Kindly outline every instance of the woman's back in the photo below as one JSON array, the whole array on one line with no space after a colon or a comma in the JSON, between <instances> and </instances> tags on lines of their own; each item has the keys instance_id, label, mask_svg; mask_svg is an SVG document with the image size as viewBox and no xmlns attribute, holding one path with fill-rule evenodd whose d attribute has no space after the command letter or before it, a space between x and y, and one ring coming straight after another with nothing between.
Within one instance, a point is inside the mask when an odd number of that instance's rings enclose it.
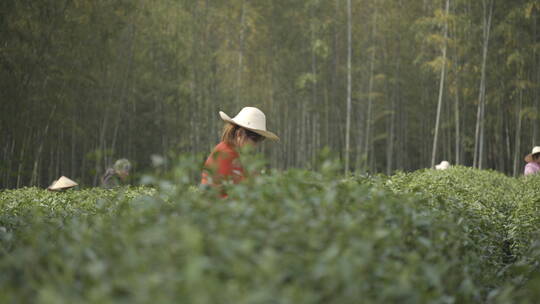
<instances>
[{"instance_id":1,"label":"woman's back","mask_svg":"<svg viewBox=\"0 0 540 304\"><path fill-rule=\"evenodd\" d=\"M236 184L240 182L244 177L244 171L239 160L239 155L237 151L225 142L220 142L214 149L205 162L202 174L201 184L208 185L219 185L225 180L229 180Z\"/></svg>"}]
</instances>

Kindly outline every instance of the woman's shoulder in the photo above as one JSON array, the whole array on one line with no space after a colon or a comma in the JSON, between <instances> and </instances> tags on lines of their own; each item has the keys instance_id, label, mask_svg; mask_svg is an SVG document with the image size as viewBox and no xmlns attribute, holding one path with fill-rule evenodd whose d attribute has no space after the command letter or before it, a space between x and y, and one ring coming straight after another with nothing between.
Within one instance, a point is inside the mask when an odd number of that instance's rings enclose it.
<instances>
[{"instance_id":1,"label":"woman's shoulder","mask_svg":"<svg viewBox=\"0 0 540 304\"><path fill-rule=\"evenodd\" d=\"M540 165L538 163L534 162L529 162L525 165L526 169L527 167L530 168L535 168L540 167Z\"/></svg>"},{"instance_id":2,"label":"woman's shoulder","mask_svg":"<svg viewBox=\"0 0 540 304\"><path fill-rule=\"evenodd\" d=\"M215 149L214 147L214 152L224 152L236 154L236 153L235 149L225 142L224 143L223 141L216 145Z\"/></svg>"},{"instance_id":3,"label":"woman's shoulder","mask_svg":"<svg viewBox=\"0 0 540 304\"><path fill-rule=\"evenodd\" d=\"M109 188L120 185L119 184L119 179L117 175L116 176L116 171L112 168L108 168L102 178L102 186L106 188Z\"/></svg>"},{"instance_id":4,"label":"woman's shoulder","mask_svg":"<svg viewBox=\"0 0 540 304\"><path fill-rule=\"evenodd\" d=\"M205 164L207 165L211 163L212 163L213 160L218 159L233 159L239 157L239 155L231 146L224 142L220 142L220 143L216 145L210 154Z\"/></svg>"},{"instance_id":5,"label":"woman's shoulder","mask_svg":"<svg viewBox=\"0 0 540 304\"><path fill-rule=\"evenodd\" d=\"M526 164L524 170L524 174L527 175L538 173L540 170L540 165L534 162L530 162Z\"/></svg>"}]
</instances>

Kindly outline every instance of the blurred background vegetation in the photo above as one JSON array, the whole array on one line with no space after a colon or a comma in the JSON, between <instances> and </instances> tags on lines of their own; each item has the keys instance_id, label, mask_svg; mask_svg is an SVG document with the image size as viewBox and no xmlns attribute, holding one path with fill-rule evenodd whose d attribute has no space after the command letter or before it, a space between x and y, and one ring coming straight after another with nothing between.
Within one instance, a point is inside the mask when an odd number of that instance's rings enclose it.
<instances>
[{"instance_id":1,"label":"blurred background vegetation","mask_svg":"<svg viewBox=\"0 0 540 304\"><path fill-rule=\"evenodd\" d=\"M327 146L338 153L351 170L392 173L395 169L412 170L446 159L454 163L499 170L507 174L518 174L524 165L522 158L539 139L538 124L540 66L538 25L540 6L536 0L432 0L414 1L392 0L158 0L99 0L2 0L0 7L0 188L48 184L60 175L67 175L86 185L95 185L104 171L116 158L125 157L133 161L139 170L149 167L151 154L184 153L208 153L217 142L221 123L217 113L220 109L234 116L245 105L260 107L268 116L269 127L282 138L280 144L267 144L262 148L274 168L311 167L320 148ZM348 76L350 74L350 111L347 106ZM347 65L350 49L351 69ZM350 129L346 125L347 115L350 119Z\"/></svg>"}]
</instances>

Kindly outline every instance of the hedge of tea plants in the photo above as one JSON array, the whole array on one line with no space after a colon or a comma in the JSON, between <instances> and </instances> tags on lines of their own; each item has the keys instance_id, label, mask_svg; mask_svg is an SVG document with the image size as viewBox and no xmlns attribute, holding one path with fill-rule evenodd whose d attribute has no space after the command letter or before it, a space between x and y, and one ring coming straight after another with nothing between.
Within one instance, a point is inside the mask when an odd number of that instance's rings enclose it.
<instances>
[{"instance_id":1,"label":"hedge of tea plants","mask_svg":"<svg viewBox=\"0 0 540 304\"><path fill-rule=\"evenodd\" d=\"M506 291L510 303L536 303L540 297L540 176L512 178L495 171L479 170L463 167L455 167L444 171L422 170L411 173L399 173L384 180L385 186L397 193L413 193L420 196L429 197L431 201L453 206L460 205L471 212L478 221L478 226L470 228L478 231L471 235L485 252L485 256L492 264L496 276L504 281L501 286L506 286ZM490 291L492 295L499 294L502 289ZM489 278L486 284L494 280Z\"/></svg>"},{"instance_id":2,"label":"hedge of tea plants","mask_svg":"<svg viewBox=\"0 0 540 304\"><path fill-rule=\"evenodd\" d=\"M533 178L513 179L495 172L458 167L443 171L428 170L385 176L344 178L330 165L318 171L292 170L254 176L247 183L228 188L228 198L223 199L213 190L199 190L179 171L168 179L147 178L155 187L122 188L115 190L89 189L53 193L34 188L0 191L0 303L525 303L535 303L540 291L538 272L538 234L540 223L540 180Z\"/></svg>"}]
</instances>

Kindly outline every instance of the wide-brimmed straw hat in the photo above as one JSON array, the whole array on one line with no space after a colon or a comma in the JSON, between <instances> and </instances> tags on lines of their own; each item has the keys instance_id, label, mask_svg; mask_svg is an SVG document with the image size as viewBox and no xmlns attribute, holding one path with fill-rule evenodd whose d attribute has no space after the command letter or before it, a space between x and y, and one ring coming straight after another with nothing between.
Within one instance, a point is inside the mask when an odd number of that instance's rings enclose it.
<instances>
[{"instance_id":1,"label":"wide-brimmed straw hat","mask_svg":"<svg viewBox=\"0 0 540 304\"><path fill-rule=\"evenodd\" d=\"M222 111L219 112L221 118L225 121L239 126L254 132L272 140L279 140L279 137L275 134L271 132L266 129L266 120L265 115L262 111L257 108L253 107L244 107L234 118L230 118L227 114Z\"/></svg>"},{"instance_id":2,"label":"wide-brimmed straw hat","mask_svg":"<svg viewBox=\"0 0 540 304\"><path fill-rule=\"evenodd\" d=\"M54 181L48 188L48 190L55 191L72 188L73 187L78 186L78 184L72 180L64 176L61 176L58 180Z\"/></svg>"},{"instance_id":3,"label":"wide-brimmed straw hat","mask_svg":"<svg viewBox=\"0 0 540 304\"><path fill-rule=\"evenodd\" d=\"M445 170L449 168L450 167L450 163L447 161L442 161L440 164L435 166L436 170Z\"/></svg>"},{"instance_id":4,"label":"wide-brimmed straw hat","mask_svg":"<svg viewBox=\"0 0 540 304\"><path fill-rule=\"evenodd\" d=\"M525 159L525 162L530 163L528 162L533 162L533 155L540 153L540 146L535 146L530 154L526 155L524 159Z\"/></svg>"}]
</instances>

